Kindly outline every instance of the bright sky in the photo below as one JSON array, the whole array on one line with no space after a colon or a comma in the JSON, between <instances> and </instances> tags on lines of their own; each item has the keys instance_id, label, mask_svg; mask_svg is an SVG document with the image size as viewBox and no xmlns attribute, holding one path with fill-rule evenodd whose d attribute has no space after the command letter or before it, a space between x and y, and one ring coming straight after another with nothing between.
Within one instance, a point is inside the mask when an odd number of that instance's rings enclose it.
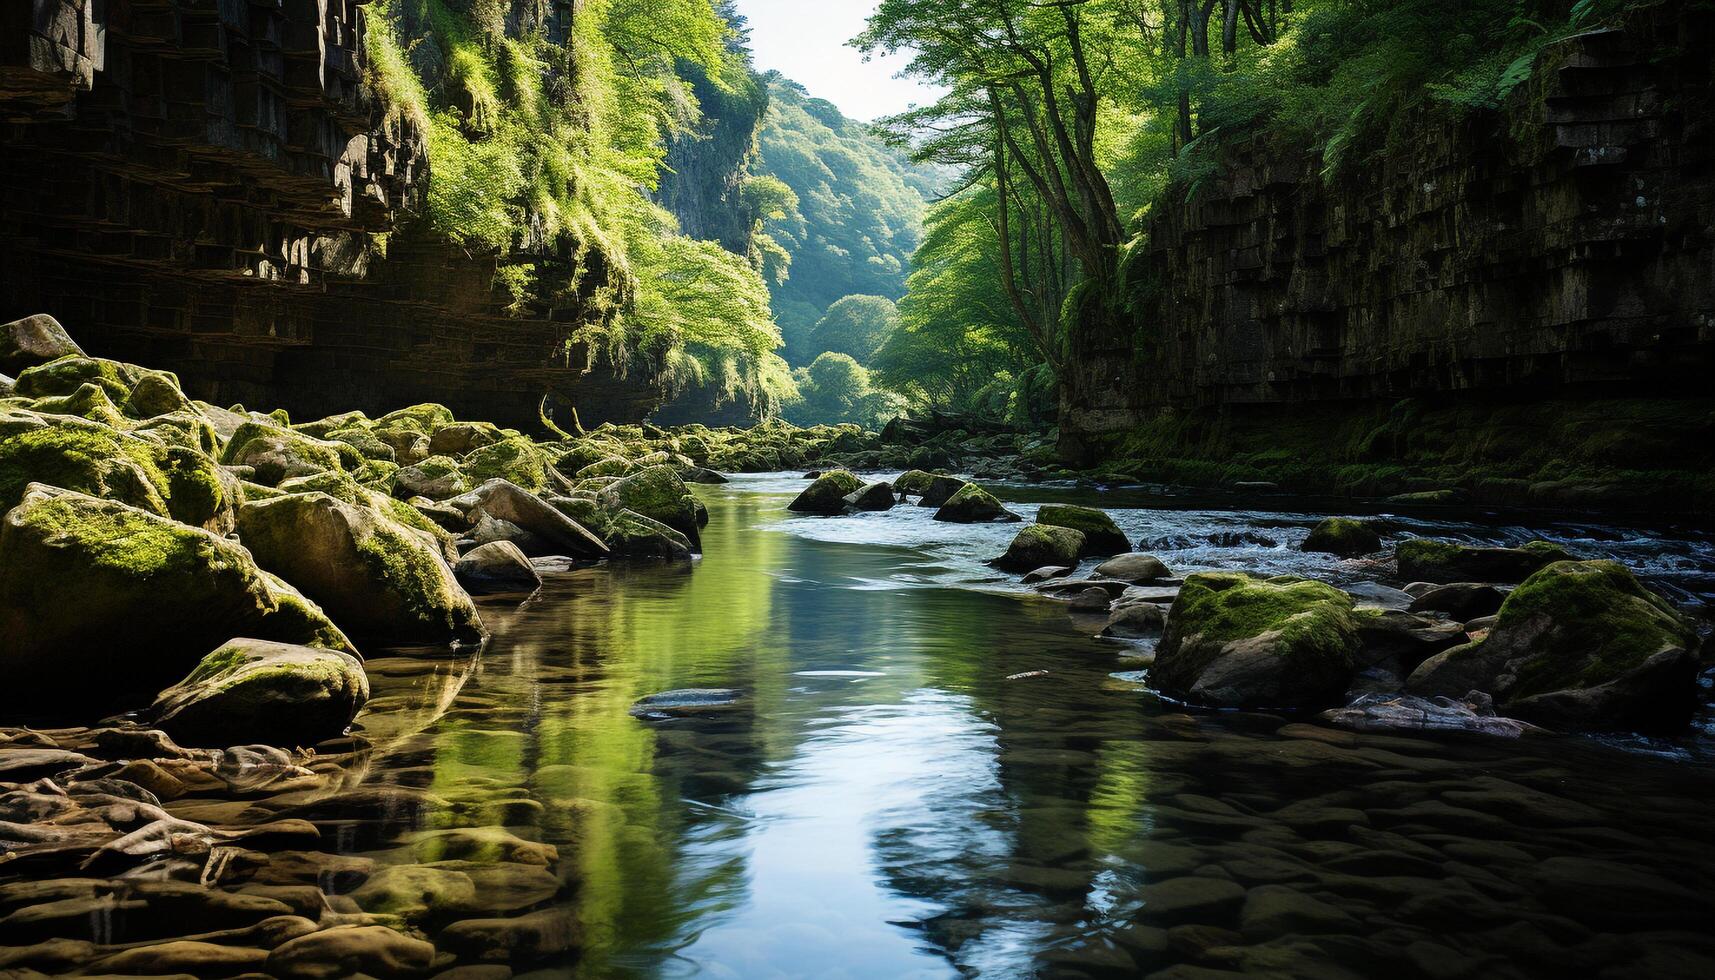
<instances>
[{"instance_id":1,"label":"bright sky","mask_svg":"<svg viewBox=\"0 0 1715 980\"><path fill-rule=\"evenodd\" d=\"M845 43L863 30L867 16L877 5L877 0L737 0L737 9L749 19L755 63L759 70L773 69L804 85L812 95L833 102L849 117L867 121L932 101L939 94L912 81L893 77L909 60L903 56L865 62L861 53Z\"/></svg>"}]
</instances>

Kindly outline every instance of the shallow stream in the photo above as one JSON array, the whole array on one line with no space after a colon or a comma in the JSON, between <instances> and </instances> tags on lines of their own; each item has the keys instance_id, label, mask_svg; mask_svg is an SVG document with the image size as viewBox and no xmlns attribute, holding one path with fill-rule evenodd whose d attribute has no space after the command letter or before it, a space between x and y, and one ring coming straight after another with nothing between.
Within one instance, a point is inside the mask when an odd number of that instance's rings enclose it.
<instances>
[{"instance_id":1,"label":"shallow stream","mask_svg":"<svg viewBox=\"0 0 1715 980\"><path fill-rule=\"evenodd\" d=\"M1715 878L1715 780L1707 721L1682 741L1636 742L1567 737L1488 743L1351 735L1301 719L1251 714L1193 714L1158 700L1135 680L1134 645L1091 638L1096 628L979 564L1001 550L1017 527L938 525L922 507L844 518L797 518L783 508L804 481L776 473L700 490L712 513L699 562L579 571L557 576L526 605L486 604L492 640L457 688L415 660L375 659L374 738L389 705L436 700L445 713L371 760L363 782L411 795L418 827L487 821L559 848L562 895L583 928L583 953L547 966L579 976L844 977L1138 975L1177 965L1284 976L1715 976L1710 917ZM1383 569L1296 550L1316 515L1223 507L1162 509L1151 494L1009 488L1020 513L1049 498L1098 503L1179 572L1205 566L1311 574L1343 584L1382 578ZM1619 558L1685 603L1705 602L1715 583L1715 545L1702 538L1573 525L1513 527L1392 519L1393 530L1501 542L1549 536L1585 553ZM746 697L737 709L668 721L642 721L628 712L639 696L685 687L740 688ZM353 827L338 846L385 862L422 860L422 850L390 846L401 827Z\"/></svg>"}]
</instances>

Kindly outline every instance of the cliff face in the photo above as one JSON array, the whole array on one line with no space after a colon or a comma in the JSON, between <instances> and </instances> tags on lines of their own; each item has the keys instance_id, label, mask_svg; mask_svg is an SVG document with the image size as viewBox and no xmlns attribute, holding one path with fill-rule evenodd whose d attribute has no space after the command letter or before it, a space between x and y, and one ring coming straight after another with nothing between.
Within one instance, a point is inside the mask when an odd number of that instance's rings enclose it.
<instances>
[{"instance_id":1,"label":"cliff face","mask_svg":"<svg viewBox=\"0 0 1715 980\"><path fill-rule=\"evenodd\" d=\"M496 283L496 258L468 252L402 220L424 192L426 165L422 135L409 120L387 112L363 83L362 0L288 0L268 5L124 0L23 0L0 15L0 320L43 311L57 316L92 353L175 369L197 398L279 404L302 416L355 407L375 411L417 401L443 401L464 416L528 425L544 395L576 404L585 421L638 418L661 397L645 366L628 379L566 339L587 310L577 294L522 312Z\"/></svg>"},{"instance_id":2,"label":"cliff face","mask_svg":"<svg viewBox=\"0 0 1715 980\"><path fill-rule=\"evenodd\" d=\"M684 69L693 75L692 92L703 116L697 129L670 141L656 197L659 203L678 218L681 232L692 238L715 241L728 251L744 257L750 253L756 219L742 199L743 185L755 155L756 135L768 106L767 93L751 80L749 86L729 92L719 91L700 70Z\"/></svg>"},{"instance_id":3,"label":"cliff face","mask_svg":"<svg viewBox=\"0 0 1715 980\"><path fill-rule=\"evenodd\" d=\"M1157 209L1132 273L1139 301L1129 335L1077 337L1073 359L1081 374L1061 417L1066 453L1083 456L1102 438L1172 409L1296 404L1529 392L1534 398L1636 393L1701 394L1715 355L1715 113L1711 107L1711 51L1685 5L1665 5L1639 15L1623 29L1586 33L1545 52L1531 81L1515 91L1502 111L1456 121L1446 112L1420 111L1396 149L1324 181L1319 159L1294 148L1259 140L1229 147L1224 170L1189 202Z\"/></svg>"}]
</instances>

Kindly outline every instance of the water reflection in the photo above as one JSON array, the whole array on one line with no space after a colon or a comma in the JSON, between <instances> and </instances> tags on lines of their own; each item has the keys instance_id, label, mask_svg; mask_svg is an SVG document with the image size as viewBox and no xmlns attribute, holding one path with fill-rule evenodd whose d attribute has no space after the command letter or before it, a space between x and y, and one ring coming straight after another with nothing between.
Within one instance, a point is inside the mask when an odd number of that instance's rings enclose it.
<instances>
[{"instance_id":1,"label":"water reflection","mask_svg":"<svg viewBox=\"0 0 1715 980\"><path fill-rule=\"evenodd\" d=\"M1188 716L1109 676L1124 667L1114 650L1071 628L1062 606L1018 595L997 578L988 592L937 586L978 580L1013 529L927 527L924 509L837 520L790 519L781 508L798 482L765 477L706 492L712 516L699 563L592 570L560 577L524 608L485 607L495 637L440 721L378 760L372 778L433 794L431 825L491 824L559 848L563 903L580 919L586 948L555 966L585 976L1130 976L1176 964L1279 975L1567 975L1568 971L1695 975L1715 963L1715 948L1700 930L1715 884L1715 836L1704 818L1715 798L1710 769L1572 739L1503 746L1352 736L1265 715ZM1185 535L1180 563L1250 562L1267 570L1318 570L1357 579L1368 569L1295 551L1309 518L1137 510L1119 514L1128 534ZM627 714L637 697L681 687L740 687L749 696L731 712L648 724ZM1227 529L1274 536L1275 545L1213 542ZM1684 544L1690 575L1708 575L1707 550ZM381 860L422 860L421 849L397 849Z\"/></svg>"}]
</instances>

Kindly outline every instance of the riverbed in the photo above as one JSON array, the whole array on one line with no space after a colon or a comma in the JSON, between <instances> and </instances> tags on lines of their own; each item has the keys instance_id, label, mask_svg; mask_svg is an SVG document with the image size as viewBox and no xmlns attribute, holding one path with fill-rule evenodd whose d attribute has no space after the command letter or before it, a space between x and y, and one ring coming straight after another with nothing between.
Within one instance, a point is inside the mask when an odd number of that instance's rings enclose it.
<instances>
[{"instance_id":1,"label":"riverbed","mask_svg":"<svg viewBox=\"0 0 1715 980\"><path fill-rule=\"evenodd\" d=\"M554 574L530 600L485 599L486 645L457 655L370 651L374 698L355 731L365 750L316 767L329 782L275 798L174 805L190 819L295 816L317 821L322 839L282 864L308 872L339 914L377 907L375 884L388 868L428 867L422 903L388 892L384 912L435 940L463 919L547 909L576 924L576 940L516 969L582 977L911 977L1132 976L1193 968L1281 976L1710 976L1715 961L1708 925L1715 885L1715 741L1706 711L1681 739L1550 737L1501 742L1358 735L1280 714L1194 713L1155 697L1140 667L1150 642L1097 639L1093 622L986 566L1018 526L938 524L919 506L839 518L794 517L784 506L805 483L798 474L762 474L699 490L712 515L696 562L617 564ZM1128 536L1181 572L1214 567L1310 575L1350 587L1389 580L1385 565L1298 551L1318 514L1288 500L1177 498L1154 488L996 487L1021 515L1051 499L1105 506ZM1695 533L1562 522L1381 516L1386 530L1511 544L1544 536L1586 555L1618 558L1695 612L1715 590L1715 544ZM637 698L679 688L737 688L737 706L664 721L634 716ZM77 927L105 945L170 938L170 927L119 912ZM476 881L476 895L452 893L457 876Z\"/></svg>"}]
</instances>

